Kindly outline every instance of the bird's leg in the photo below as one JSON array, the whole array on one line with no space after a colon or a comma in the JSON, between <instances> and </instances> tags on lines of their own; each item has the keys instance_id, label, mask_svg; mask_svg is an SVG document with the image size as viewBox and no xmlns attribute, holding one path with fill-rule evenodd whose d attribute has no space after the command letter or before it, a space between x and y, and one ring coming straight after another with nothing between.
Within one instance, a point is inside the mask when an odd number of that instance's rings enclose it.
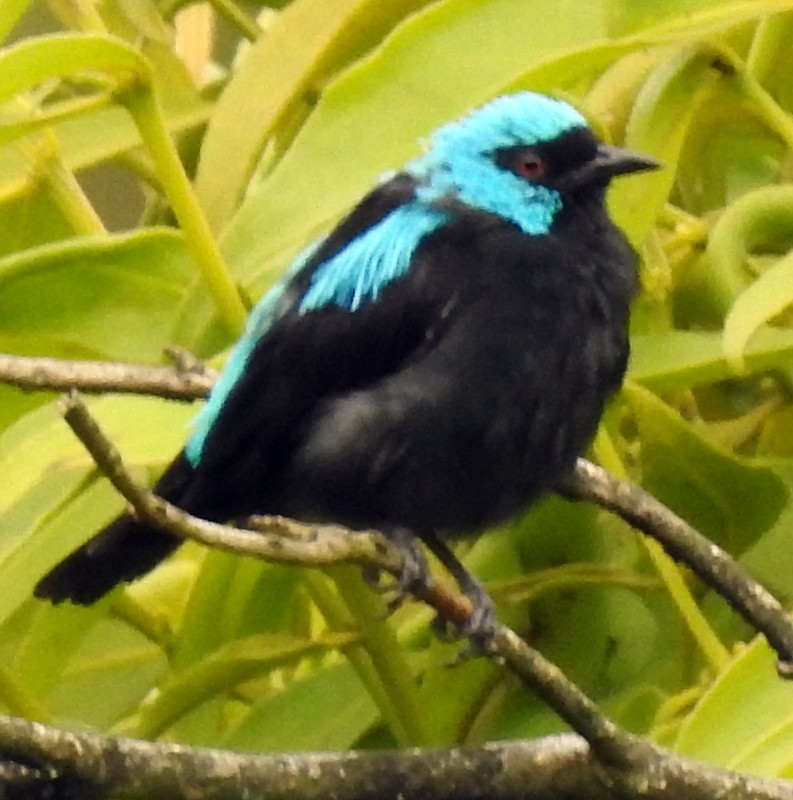
<instances>
[{"instance_id":1,"label":"bird's leg","mask_svg":"<svg viewBox=\"0 0 793 800\"><path fill-rule=\"evenodd\" d=\"M425 557L415 536L408 529L395 527L387 527L382 529L386 536L400 548L404 554L404 564L401 572L394 581L386 585L380 584L380 571L364 568L363 575L365 580L380 592L394 593L387 603L389 613L395 611L410 595L420 595L429 585L429 570Z\"/></svg>"},{"instance_id":2,"label":"bird's leg","mask_svg":"<svg viewBox=\"0 0 793 800\"><path fill-rule=\"evenodd\" d=\"M452 640L462 636L468 638L471 643L471 654L480 654L488 651L490 642L497 625L497 620L493 602L482 583L466 569L446 543L434 535L425 533L420 537L456 581L461 591L471 602L472 612L462 624L452 622L440 615L433 620L432 628L442 640ZM416 536L407 528L380 528L405 554L404 569L393 583L383 587L379 582L379 575L377 571L364 570L364 579L380 591L394 592L394 596L387 602L389 613L397 609L409 595L421 597L431 589L431 579L428 566Z\"/></svg>"},{"instance_id":3,"label":"bird's leg","mask_svg":"<svg viewBox=\"0 0 793 800\"><path fill-rule=\"evenodd\" d=\"M484 586L459 560L446 543L435 535L425 535L422 539L451 575L456 580L461 591L470 601L472 605L471 615L461 626L450 624L448 620L437 616L433 622L433 628L438 636L443 639L450 639L460 636L468 637L475 652L480 653L487 651L497 625L497 619L493 601Z\"/></svg>"}]
</instances>

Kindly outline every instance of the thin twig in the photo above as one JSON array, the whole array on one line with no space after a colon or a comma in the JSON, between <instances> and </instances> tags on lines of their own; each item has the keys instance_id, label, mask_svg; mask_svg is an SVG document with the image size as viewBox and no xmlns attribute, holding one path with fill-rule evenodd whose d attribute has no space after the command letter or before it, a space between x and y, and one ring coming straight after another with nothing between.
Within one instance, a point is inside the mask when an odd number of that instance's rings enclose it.
<instances>
[{"instance_id":1,"label":"thin twig","mask_svg":"<svg viewBox=\"0 0 793 800\"><path fill-rule=\"evenodd\" d=\"M178 367L160 367L135 365L113 362L91 361L68 361L54 358L13 356L0 353L0 381L10 384L25 390L46 390L65 391L76 389L86 392L114 392L152 395L170 399L191 400L205 397L215 382L217 375L214 370L191 371Z\"/></svg>"},{"instance_id":2,"label":"thin twig","mask_svg":"<svg viewBox=\"0 0 793 800\"><path fill-rule=\"evenodd\" d=\"M764 635L779 657L777 667L781 677L793 677L793 622L781 604L763 587L746 573L742 566L720 547L705 537L662 503L639 487L616 479L601 468L583 459L579 459L574 472L563 487L566 495L593 502L617 514L631 525L659 542L673 558L689 567L698 577L726 600L747 622Z\"/></svg>"}]
</instances>

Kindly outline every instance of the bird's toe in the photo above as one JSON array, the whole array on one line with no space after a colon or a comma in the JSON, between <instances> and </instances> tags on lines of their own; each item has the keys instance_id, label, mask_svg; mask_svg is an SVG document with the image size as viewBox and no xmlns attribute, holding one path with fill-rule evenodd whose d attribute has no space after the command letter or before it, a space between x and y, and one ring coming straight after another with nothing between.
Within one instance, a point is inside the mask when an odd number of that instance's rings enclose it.
<instances>
[{"instance_id":1,"label":"bird's toe","mask_svg":"<svg viewBox=\"0 0 793 800\"><path fill-rule=\"evenodd\" d=\"M439 615L432 622L433 631L442 641L452 641L463 638L467 639L468 643L456 661L462 661L472 657L490 654L493 640L498 623L495 607L492 599L482 584L471 576L465 581L460 587L471 603L472 609L467 618L461 623L453 622Z\"/></svg>"},{"instance_id":2,"label":"bird's toe","mask_svg":"<svg viewBox=\"0 0 793 800\"><path fill-rule=\"evenodd\" d=\"M371 567L364 567L363 572L364 579L373 589L386 596L386 605L389 614L395 612L410 596L418 596L427 591L430 582L429 569L423 553L418 544L412 536L402 535L389 537L396 540L402 550L404 557L403 565L399 574L392 580L383 581L382 571Z\"/></svg>"}]
</instances>

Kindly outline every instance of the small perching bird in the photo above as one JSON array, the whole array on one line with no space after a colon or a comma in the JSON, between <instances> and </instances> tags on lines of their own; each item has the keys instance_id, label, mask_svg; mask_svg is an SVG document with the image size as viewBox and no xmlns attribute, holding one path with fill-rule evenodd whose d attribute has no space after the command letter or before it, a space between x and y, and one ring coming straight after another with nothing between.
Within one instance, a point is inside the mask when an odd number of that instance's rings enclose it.
<instances>
[{"instance_id":1,"label":"small perching bird","mask_svg":"<svg viewBox=\"0 0 793 800\"><path fill-rule=\"evenodd\" d=\"M416 539L422 540L452 572L475 607L464 634L486 633L494 625L493 605L480 583L455 558L444 539L475 532L520 513L568 471L593 437L607 399L621 383L627 363L629 306L637 288L636 255L605 210L604 193L612 177L658 167L651 158L599 142L580 113L564 102L528 91L499 98L433 134L429 151L374 188L328 236L306 251L252 312L249 324L196 423L191 438L155 487L155 492L196 516L222 522L261 512L380 530L409 549L404 584L427 579ZM91 604L116 585L148 572L179 545L179 539L124 515L55 567L36 587L37 597Z\"/></svg>"}]
</instances>

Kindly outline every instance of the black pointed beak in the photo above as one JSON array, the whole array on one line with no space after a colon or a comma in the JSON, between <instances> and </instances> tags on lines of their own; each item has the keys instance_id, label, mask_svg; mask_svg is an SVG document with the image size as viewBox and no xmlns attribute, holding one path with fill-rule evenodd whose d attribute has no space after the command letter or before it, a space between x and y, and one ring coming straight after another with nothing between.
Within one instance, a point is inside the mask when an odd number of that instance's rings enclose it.
<instances>
[{"instance_id":1,"label":"black pointed beak","mask_svg":"<svg viewBox=\"0 0 793 800\"><path fill-rule=\"evenodd\" d=\"M565 175L561 182L565 185L558 188L567 188L597 183L606 184L614 177L633 173L658 169L662 166L657 160L641 153L626 148L600 143L594 157L584 165Z\"/></svg>"},{"instance_id":2,"label":"black pointed beak","mask_svg":"<svg viewBox=\"0 0 793 800\"><path fill-rule=\"evenodd\" d=\"M595 158L590 165L594 171L610 178L615 176L658 169L662 166L659 161L642 153L625 148L604 144L599 144Z\"/></svg>"}]
</instances>

